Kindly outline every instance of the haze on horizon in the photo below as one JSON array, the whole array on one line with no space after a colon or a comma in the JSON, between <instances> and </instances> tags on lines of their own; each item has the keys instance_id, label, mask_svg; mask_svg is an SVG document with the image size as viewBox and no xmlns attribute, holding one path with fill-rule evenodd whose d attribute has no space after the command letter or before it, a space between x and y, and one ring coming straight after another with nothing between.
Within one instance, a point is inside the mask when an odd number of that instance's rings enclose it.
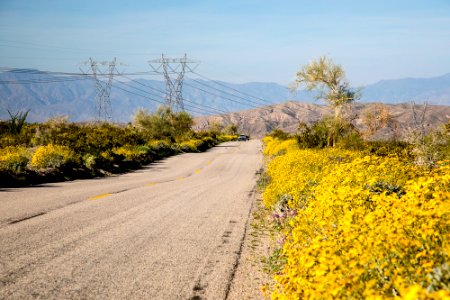
<instances>
[{"instance_id":1,"label":"haze on horizon","mask_svg":"<svg viewBox=\"0 0 450 300\"><path fill-rule=\"evenodd\" d=\"M350 81L355 85L364 85L387 79L410 77L431 77L450 73L450 2L445 0L356 1L352 0L334 1L270 1L266 0L196 1L136 1L130 2L99 0L60 1L54 0L29 1L23 0L0 0L0 67L29 68L57 71L78 71L78 64L91 57L101 60L108 60L114 57L127 64L128 71L149 71L146 61L159 57L162 53L172 56L180 56L187 52L189 57L201 61L198 72L214 79L236 83L251 82L274 82L285 85L292 81L296 72L300 66L321 55L327 55L343 66Z\"/></svg>"}]
</instances>

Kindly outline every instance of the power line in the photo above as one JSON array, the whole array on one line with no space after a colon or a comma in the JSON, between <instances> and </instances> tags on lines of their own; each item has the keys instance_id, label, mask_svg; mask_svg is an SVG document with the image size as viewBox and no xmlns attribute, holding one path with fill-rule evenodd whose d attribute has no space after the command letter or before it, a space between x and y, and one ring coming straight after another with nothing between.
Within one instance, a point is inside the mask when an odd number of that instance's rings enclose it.
<instances>
[{"instance_id":1,"label":"power line","mask_svg":"<svg viewBox=\"0 0 450 300\"><path fill-rule=\"evenodd\" d=\"M134 80L126 76L120 76L128 79L130 79L129 80L138 84L144 87L158 92L164 95L165 93L164 91L153 87L142 83L136 80ZM215 111L215 112L222 113L228 113L230 112L226 111L210 106L204 104L197 104L199 105L206 107ZM188 99L184 98L183 97L183 101L188 102L195 104L197 103ZM160 97L159 96L161 95L156 95L149 92L146 92L152 95Z\"/></svg>"},{"instance_id":2,"label":"power line","mask_svg":"<svg viewBox=\"0 0 450 300\"><path fill-rule=\"evenodd\" d=\"M2 72L17 73L35 75L47 74L50 75L76 76L82 76L93 77L93 74L86 73L82 72L64 72L46 71L33 69L29 69L13 68L0 67L0 71ZM130 76L143 75L159 75L159 73L148 71L143 72L122 73L120 74ZM109 76L106 74L97 74L97 76Z\"/></svg>"},{"instance_id":3,"label":"power line","mask_svg":"<svg viewBox=\"0 0 450 300\"><path fill-rule=\"evenodd\" d=\"M244 92L238 90L220 82L220 81L215 80L207 77L207 76L200 74L196 72L192 72L195 74L205 79L213 82L219 85L232 90L241 94L261 101L269 104L273 104L267 100L261 98Z\"/></svg>"},{"instance_id":4,"label":"power line","mask_svg":"<svg viewBox=\"0 0 450 300\"><path fill-rule=\"evenodd\" d=\"M150 101L159 103L164 105L165 103L164 101L151 98L147 96L125 89L118 86L115 86L113 87L123 91L134 95L139 96ZM189 104L188 107L186 110L190 112L194 112L200 114L204 113L194 108L189 108ZM122 81L121 83L123 83Z\"/></svg>"},{"instance_id":5,"label":"power line","mask_svg":"<svg viewBox=\"0 0 450 300\"><path fill-rule=\"evenodd\" d=\"M193 85L187 82L185 84L192 87L193 88L197 89L213 96L217 97L233 102L246 106L249 106L255 108L259 108L258 106L252 105L248 103L246 103L233 99L216 94L213 93L209 91Z\"/></svg>"},{"instance_id":6,"label":"power line","mask_svg":"<svg viewBox=\"0 0 450 300\"><path fill-rule=\"evenodd\" d=\"M152 90L156 91L163 94L164 96L165 94L165 92L164 91L153 87L142 83L137 80L132 79L122 74L120 76L125 78L138 84L146 88L148 88Z\"/></svg>"},{"instance_id":7,"label":"power line","mask_svg":"<svg viewBox=\"0 0 450 300\"><path fill-rule=\"evenodd\" d=\"M68 81L74 81L92 78L99 80L99 77L106 78L109 82L110 73L106 72L97 72L96 74L65 72L44 71L32 69L23 69L0 67L0 70L6 71L17 74L41 75L76 76L80 78L69 77L69 78L56 77L50 78L28 79L12 81L4 80L0 82L4 84L20 84L43 83L48 83ZM210 85L203 81L192 79L192 81L206 88L200 87L187 82L185 84L210 95L248 107L253 108L259 108L263 110L273 112L272 108L261 107L262 104L239 95L234 94L219 88ZM145 88L161 94L161 95L149 92L148 90L139 89L139 91L158 98L167 93L162 90L145 84L127 76L146 75L152 75L161 74L160 68L164 66L160 64L159 68L154 68L154 71L146 72L122 73L116 72L115 74L125 78ZM190 68L189 71L214 83L220 86L252 98L271 105L275 104L264 99L238 90L222 83L200 74ZM225 114L230 112L210 106L202 104L198 104L185 98L181 98L182 101L191 103L191 107L195 105L199 109L203 109L203 112ZM179 74L180 70L180 66L173 66L167 67L167 74ZM180 64L183 59L173 59L165 58L167 62ZM296 115L295 111L288 107L285 108ZM214 90L221 94L214 93L206 89ZM137 89L135 86L130 87ZM231 96L228 97L220 94ZM118 81L123 84L125 82ZM115 72L118 70L114 68ZM167 105L167 97L166 102Z\"/></svg>"},{"instance_id":8,"label":"power line","mask_svg":"<svg viewBox=\"0 0 450 300\"><path fill-rule=\"evenodd\" d=\"M46 79L26 80L0 80L0 84L25 84L44 83L57 83L64 82L79 81L89 79L87 78L73 78L59 79L53 78L55 79Z\"/></svg>"},{"instance_id":9,"label":"power line","mask_svg":"<svg viewBox=\"0 0 450 300\"><path fill-rule=\"evenodd\" d=\"M242 100L247 101L256 105L261 105L261 103L258 103L243 97L233 94L232 94L228 92L214 87L204 83L204 82L194 79L191 78L192 81L197 82L197 83L220 92L225 94L228 95L238 98Z\"/></svg>"},{"instance_id":10,"label":"power line","mask_svg":"<svg viewBox=\"0 0 450 300\"><path fill-rule=\"evenodd\" d=\"M201 104L196 103L196 102L185 99L183 100L187 102L188 102L187 106L192 106L198 109L203 110L203 112L210 113L229 113L226 111L224 111L207 105ZM161 97L161 95L157 95L149 92L121 81L114 79L116 81L122 84L144 93L147 94L157 97ZM166 104L166 103L159 100L157 102L162 104ZM138 83L137 80L136 83Z\"/></svg>"},{"instance_id":11,"label":"power line","mask_svg":"<svg viewBox=\"0 0 450 300\"><path fill-rule=\"evenodd\" d=\"M264 105L273 105L275 104L271 102L262 98L240 91L234 88L228 86L218 81L209 78L196 72L192 72L195 74L219 85L224 87L242 94L242 95L246 95L255 99L262 101ZM191 78L191 80L218 91L250 102L258 105L262 105L259 103L257 103L246 98L236 95L227 92L217 88L213 87L211 87L203 82L196 80ZM287 110L291 112L296 116L297 112L293 110L289 107L286 107ZM304 108L307 110L312 111L312 110L308 108Z\"/></svg>"}]
</instances>

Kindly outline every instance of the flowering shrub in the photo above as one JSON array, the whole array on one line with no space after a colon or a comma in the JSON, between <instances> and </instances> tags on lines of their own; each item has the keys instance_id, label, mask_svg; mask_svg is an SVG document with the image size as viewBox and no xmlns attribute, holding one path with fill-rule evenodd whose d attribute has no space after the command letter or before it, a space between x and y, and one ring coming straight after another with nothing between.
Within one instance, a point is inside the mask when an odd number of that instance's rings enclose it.
<instances>
[{"instance_id":1,"label":"flowering shrub","mask_svg":"<svg viewBox=\"0 0 450 300\"><path fill-rule=\"evenodd\" d=\"M77 161L76 159L74 151L67 147L58 145L48 144L50 145L42 146L38 147L33 155L30 163L32 167L37 169L54 168L59 168L71 162Z\"/></svg>"},{"instance_id":2,"label":"flowering shrub","mask_svg":"<svg viewBox=\"0 0 450 300\"><path fill-rule=\"evenodd\" d=\"M266 145L264 149L264 155L271 157L284 154L289 150L294 150L299 149L297 141L294 139L280 140L276 138L274 138L270 136L266 136L263 140L263 141Z\"/></svg>"},{"instance_id":3,"label":"flowering shrub","mask_svg":"<svg viewBox=\"0 0 450 300\"><path fill-rule=\"evenodd\" d=\"M203 141L198 139L190 139L190 140L180 143L179 146L182 152L198 152L198 148L202 145Z\"/></svg>"},{"instance_id":4,"label":"flowering shrub","mask_svg":"<svg viewBox=\"0 0 450 300\"><path fill-rule=\"evenodd\" d=\"M3 170L17 172L24 170L30 159L30 156L26 148L18 146L11 146L0 149L0 170Z\"/></svg>"},{"instance_id":5,"label":"flowering shrub","mask_svg":"<svg viewBox=\"0 0 450 300\"><path fill-rule=\"evenodd\" d=\"M345 298L361 299L366 298L379 299L397 297L408 299L450 299L450 243L450 168L447 162L430 171L420 168L395 157L366 156L361 152L332 149L313 150L309 149L300 150L287 146L280 147L284 142L266 138L266 154L277 153L278 148L286 149L286 153L275 157L269 164L267 172L271 180L263 195L264 204L268 207L286 212L283 232L285 240L280 254L285 262L281 271L274 276L276 284L272 293L272 299L322 299Z\"/></svg>"},{"instance_id":6,"label":"flowering shrub","mask_svg":"<svg viewBox=\"0 0 450 300\"><path fill-rule=\"evenodd\" d=\"M219 142L226 142L233 141L237 140L238 136L239 135L220 135L216 138L218 138Z\"/></svg>"},{"instance_id":7,"label":"flowering shrub","mask_svg":"<svg viewBox=\"0 0 450 300\"><path fill-rule=\"evenodd\" d=\"M125 145L127 146L117 147L119 148L114 148L112 152L115 154L124 156L126 160L137 160L147 155L150 151L150 147L142 145L140 146Z\"/></svg>"},{"instance_id":8,"label":"flowering shrub","mask_svg":"<svg viewBox=\"0 0 450 300\"><path fill-rule=\"evenodd\" d=\"M164 140L152 140L147 143L149 147L153 148L155 150L159 150L163 148L170 148L170 143L168 141Z\"/></svg>"}]
</instances>

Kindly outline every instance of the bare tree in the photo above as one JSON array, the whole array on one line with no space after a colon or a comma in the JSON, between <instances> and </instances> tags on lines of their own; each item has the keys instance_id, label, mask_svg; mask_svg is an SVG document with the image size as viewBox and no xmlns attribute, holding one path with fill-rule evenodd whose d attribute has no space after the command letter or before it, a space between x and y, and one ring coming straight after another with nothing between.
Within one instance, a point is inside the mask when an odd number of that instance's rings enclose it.
<instances>
[{"instance_id":1,"label":"bare tree","mask_svg":"<svg viewBox=\"0 0 450 300\"><path fill-rule=\"evenodd\" d=\"M393 117L389 109L386 105L379 103L368 107L363 111L362 116L362 121L366 128L363 134L367 137L371 137L377 132L382 129L387 128L391 129L395 139L396 137L396 129L398 128L396 120Z\"/></svg>"}]
</instances>

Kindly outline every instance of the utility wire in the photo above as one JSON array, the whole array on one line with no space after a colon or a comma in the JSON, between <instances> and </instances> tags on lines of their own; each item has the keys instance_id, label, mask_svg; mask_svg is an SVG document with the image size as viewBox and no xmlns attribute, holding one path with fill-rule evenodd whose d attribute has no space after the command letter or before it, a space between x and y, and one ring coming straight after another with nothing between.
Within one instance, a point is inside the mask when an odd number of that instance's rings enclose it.
<instances>
[{"instance_id":1,"label":"utility wire","mask_svg":"<svg viewBox=\"0 0 450 300\"><path fill-rule=\"evenodd\" d=\"M226 111L210 106L203 104L199 104L195 102L188 99L183 98L183 101L186 102L202 106L214 111L213 113L228 113L230 112ZM134 80L126 76L121 76L128 79L130 79L129 80L138 84L146 88L148 88L156 91L164 95L166 94L166 92L161 90L142 83L136 80ZM151 93L147 91L143 91L146 92L150 94L151 94ZM153 94L152 95L156 96L157 95Z\"/></svg>"},{"instance_id":2,"label":"utility wire","mask_svg":"<svg viewBox=\"0 0 450 300\"><path fill-rule=\"evenodd\" d=\"M142 97L143 98L149 100L153 102L156 102L162 104L166 104L164 103L166 102L162 101L148 97L149 96L142 95L138 93L122 88L118 86L115 86L113 87L128 93L131 94ZM188 111L193 112L200 114L204 113L197 110L191 109L187 109Z\"/></svg>"},{"instance_id":3,"label":"utility wire","mask_svg":"<svg viewBox=\"0 0 450 300\"><path fill-rule=\"evenodd\" d=\"M187 100L185 101L191 104L187 104L187 106L192 107L197 110L203 111L199 114L208 113L216 113L218 112L229 113L209 106L199 104L192 101ZM152 95L157 97L161 97L162 96L156 95L147 91L131 85L116 79L114 79L115 81L120 83L130 88L132 88L141 92L142 93ZM166 103L160 100L154 100L157 102L162 104L166 104ZM149 99L151 99L147 96L144 97ZM145 96L140 95L143 97Z\"/></svg>"},{"instance_id":4,"label":"utility wire","mask_svg":"<svg viewBox=\"0 0 450 300\"><path fill-rule=\"evenodd\" d=\"M93 74L66 72L45 71L30 69L23 69L0 67L0 71L6 71L18 74L41 75L79 76L79 78L70 77L66 78L57 77L51 78L14 80L0 80L0 84L21 84L44 83L53 83L69 81L77 81L92 78ZM209 85L204 82L191 78L191 80L209 89L237 98L236 100L219 94L214 93L198 86L185 82L184 84L208 94L217 97L245 106L253 108L259 108L263 110L272 112L273 109L261 107L262 104L249 99L223 90ZM149 71L147 72L119 73L118 75L127 79L141 86L159 93L164 94L166 93L161 90L142 83L127 76L146 75L160 74L157 72ZM264 105L268 104L272 105L275 103L272 103L259 97L248 94L226 85L218 81L209 78L194 71L195 74L208 80L216 84L260 101L265 102ZM183 101L193 104L191 106L197 106L197 109L201 109L205 112L212 113L226 114L230 112L206 105L197 103L187 99L183 99ZM145 90L140 89L134 86L128 85L128 86L155 97L162 97L158 95ZM107 74L97 74L97 76L110 76ZM287 107L288 110L296 114L291 108ZM124 82L113 79L118 82L125 84ZM164 102L158 101L159 103L164 104Z\"/></svg>"},{"instance_id":5,"label":"utility wire","mask_svg":"<svg viewBox=\"0 0 450 300\"><path fill-rule=\"evenodd\" d=\"M43 78L45 79L40 79L20 80L0 80L0 84L25 84L44 83L54 83L67 82L85 80L90 78L59 78L61 79L55 78L49 79Z\"/></svg>"},{"instance_id":6,"label":"utility wire","mask_svg":"<svg viewBox=\"0 0 450 300\"><path fill-rule=\"evenodd\" d=\"M201 81L191 78L190 78L191 80L209 88L234 97L238 98L242 100L247 101L256 105L261 105L261 103L256 102L252 100L248 99L248 97L244 97L234 94L228 92L209 85ZM267 103L274 104L267 101L265 102L268 102L263 104L269 104Z\"/></svg>"},{"instance_id":7,"label":"utility wire","mask_svg":"<svg viewBox=\"0 0 450 300\"><path fill-rule=\"evenodd\" d=\"M195 74L219 85L234 91L252 98L257 99L265 103L263 104L266 105L272 105L276 104L269 101L259 97L252 95L248 93L242 92L225 84L224 84L219 81L215 80L203 75L196 72L191 72ZM209 88L211 88L226 94L231 95L238 98L249 101L258 105L262 105L260 104L237 95L232 94L217 88L211 87ZM296 116L297 112L291 109L290 107L286 106L285 108ZM192 80L201 84L204 86L208 86L208 84L199 81L191 78L191 80ZM313 111L309 108L303 108L309 111Z\"/></svg>"},{"instance_id":8,"label":"utility wire","mask_svg":"<svg viewBox=\"0 0 450 300\"><path fill-rule=\"evenodd\" d=\"M230 89L243 95L256 99L269 104L273 104L271 102L262 98L246 93L234 88L227 85L221 82L210 78L206 76L193 71L192 73L193 73L205 79L213 82L220 86Z\"/></svg>"},{"instance_id":9,"label":"utility wire","mask_svg":"<svg viewBox=\"0 0 450 300\"><path fill-rule=\"evenodd\" d=\"M184 84L209 94L226 100L237 103L248 107L260 109L271 113L273 112L273 108L263 107L261 107L259 103L255 105L254 102L246 103L240 101L216 94L201 88L188 83L189 82L185 82ZM287 109L293 113L295 117L296 116L296 112L287 107ZM224 92L223 91L216 89L220 92ZM270 104L273 105L275 104Z\"/></svg>"},{"instance_id":10,"label":"utility wire","mask_svg":"<svg viewBox=\"0 0 450 300\"><path fill-rule=\"evenodd\" d=\"M0 72L18 73L22 74L39 75L45 74L52 75L76 76L87 76L92 77L95 75L91 74L83 73L79 72L75 73L76 72L64 72L46 71L31 69L9 68L4 67L0 67ZM159 75L158 73L151 71L148 71L144 72L138 72L126 73L122 73L122 75L136 76L137 75ZM104 74L98 73L97 76L109 76L109 74Z\"/></svg>"},{"instance_id":11,"label":"utility wire","mask_svg":"<svg viewBox=\"0 0 450 300\"><path fill-rule=\"evenodd\" d=\"M258 106L250 105L252 104L242 102L237 100L222 96L211 92L207 90L201 88L197 86L191 84L187 82L184 82L184 85L187 85L211 95L217 97L233 102L246 106L250 106L254 108L258 108Z\"/></svg>"}]
</instances>

